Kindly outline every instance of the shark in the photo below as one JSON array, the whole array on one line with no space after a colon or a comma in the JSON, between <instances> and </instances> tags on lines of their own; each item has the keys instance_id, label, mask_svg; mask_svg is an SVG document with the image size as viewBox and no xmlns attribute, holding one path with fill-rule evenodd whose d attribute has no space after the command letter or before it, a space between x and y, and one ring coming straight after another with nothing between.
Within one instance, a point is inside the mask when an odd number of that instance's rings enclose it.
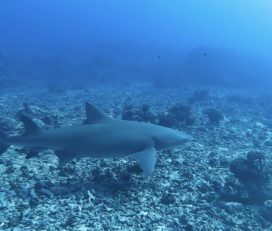
<instances>
[{"instance_id":1,"label":"shark","mask_svg":"<svg viewBox=\"0 0 272 231\"><path fill-rule=\"evenodd\" d=\"M63 166L74 158L88 157L101 158L121 158L127 156L133 160L138 161L143 171L144 177L149 177L152 173L156 164L157 157L156 156L157 151L172 148L193 140L192 136L182 131L177 130L150 123L117 119L112 118L104 113L92 104L88 102L85 103L86 115L85 121L81 124L61 128L45 130L38 126L31 117L21 114L21 120L24 124L25 132L20 136L8 136L4 133L0 131L0 152L2 153L11 145L30 148L35 148L50 149L54 150L59 159L60 165Z\"/></svg>"}]
</instances>

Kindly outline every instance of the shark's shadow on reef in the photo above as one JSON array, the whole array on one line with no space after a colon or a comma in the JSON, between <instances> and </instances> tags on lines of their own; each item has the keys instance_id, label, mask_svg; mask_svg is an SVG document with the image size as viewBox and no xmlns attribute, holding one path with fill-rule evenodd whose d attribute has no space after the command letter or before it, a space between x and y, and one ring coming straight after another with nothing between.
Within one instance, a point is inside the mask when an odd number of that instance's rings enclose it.
<instances>
[{"instance_id":1,"label":"shark's shadow on reef","mask_svg":"<svg viewBox=\"0 0 272 231\"><path fill-rule=\"evenodd\" d=\"M44 196L52 198L57 197L69 197L78 194L82 194L84 197L89 195L90 192L95 192L96 195L101 198L102 197L115 196L120 193L125 193L129 194L133 188L133 192L134 191L142 187L145 182L142 178L144 177L139 173L135 174L130 171L141 171L140 167L136 166L131 166L126 170L117 174L113 175L110 171L106 171L103 173L100 172L98 167L94 169L89 177L81 177L77 176L75 172L73 174L75 177L71 179L71 170L68 168L64 168L60 170L60 175L64 176L63 181L56 183L51 182L53 181L39 181L35 184L34 189L37 196ZM70 178L67 177L70 175Z\"/></svg>"}]
</instances>

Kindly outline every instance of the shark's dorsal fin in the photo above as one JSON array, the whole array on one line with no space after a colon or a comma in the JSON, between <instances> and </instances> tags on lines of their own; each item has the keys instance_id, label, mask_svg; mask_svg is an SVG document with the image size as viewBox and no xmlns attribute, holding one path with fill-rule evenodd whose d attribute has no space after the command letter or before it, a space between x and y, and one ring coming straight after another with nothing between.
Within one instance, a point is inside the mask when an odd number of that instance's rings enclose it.
<instances>
[{"instance_id":1,"label":"shark's dorsal fin","mask_svg":"<svg viewBox=\"0 0 272 231\"><path fill-rule=\"evenodd\" d=\"M111 118L109 117L100 110L90 103L88 102L85 103L86 115L87 117L84 123L87 124L93 124L98 123L105 122L109 120L111 120Z\"/></svg>"},{"instance_id":2,"label":"shark's dorsal fin","mask_svg":"<svg viewBox=\"0 0 272 231\"><path fill-rule=\"evenodd\" d=\"M36 134L42 131L42 129L28 116L24 114L22 114L21 117L21 121L22 121L24 125L25 131L23 135L25 136L27 135L31 135Z\"/></svg>"}]
</instances>

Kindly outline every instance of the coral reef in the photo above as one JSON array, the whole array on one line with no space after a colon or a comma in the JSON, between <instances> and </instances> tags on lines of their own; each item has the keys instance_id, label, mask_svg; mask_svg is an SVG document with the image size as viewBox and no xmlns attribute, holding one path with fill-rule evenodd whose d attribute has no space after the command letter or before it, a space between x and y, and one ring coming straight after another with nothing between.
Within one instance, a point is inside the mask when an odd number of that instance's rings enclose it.
<instances>
[{"instance_id":1,"label":"coral reef","mask_svg":"<svg viewBox=\"0 0 272 231\"><path fill-rule=\"evenodd\" d=\"M265 160L265 156L263 152L255 151L251 151L247 153L247 155L246 159L242 158L238 158L234 160L230 163L230 170L235 176L237 178L242 182L254 181L259 184L263 184L264 183L269 179L270 175L272 172L269 167Z\"/></svg>"},{"instance_id":2,"label":"coral reef","mask_svg":"<svg viewBox=\"0 0 272 231\"><path fill-rule=\"evenodd\" d=\"M198 90L194 91L194 93L188 98L188 102L191 104L193 103L200 102L204 101L210 98L210 94L208 90L206 89L202 90Z\"/></svg>"},{"instance_id":3,"label":"coral reef","mask_svg":"<svg viewBox=\"0 0 272 231\"><path fill-rule=\"evenodd\" d=\"M65 93L65 88L59 84L55 83L50 83L52 84L48 84L47 89L49 93L56 94L60 94Z\"/></svg>"},{"instance_id":4,"label":"coral reef","mask_svg":"<svg viewBox=\"0 0 272 231\"><path fill-rule=\"evenodd\" d=\"M271 131L272 125L267 113L269 106L259 105L256 100L268 96L257 95L251 106L238 100L229 100L229 95L242 95L236 92L219 89L209 89L209 97L196 92L193 88L184 93L180 90L136 88L123 90L94 88L87 90L80 89L66 90L65 94L50 94L47 90L43 93L34 89L19 92L15 91L1 92L0 107L1 127L10 134L19 134L23 132L22 126L15 116L22 104L23 106L17 116L21 113L29 113L45 130L57 126L67 126L83 122L85 118L83 103L90 100L111 115L124 118L159 123L186 131L195 138L193 142L174 149L157 153L157 164L153 175L148 179L143 178L141 169L137 163L128 159L96 159L84 158L73 160L62 168L58 168L58 157L50 150L29 150L11 146L7 151L0 156L0 230L137 230L175 231L180 230L272 230L271 175L271 159L272 146L268 144L272 139ZM214 108L225 116L222 124L222 115L214 122L207 123L207 114L203 113L208 108ZM196 97L191 104L187 99L189 95ZM188 123L189 118L193 118L193 123ZM128 96L134 100L127 102ZM247 97L252 98L251 91ZM142 103L148 101L148 106Z\"/></svg>"},{"instance_id":5,"label":"coral reef","mask_svg":"<svg viewBox=\"0 0 272 231\"><path fill-rule=\"evenodd\" d=\"M152 113L150 109L150 105L146 104L143 104L142 107L138 108L135 107L131 105L126 105L123 107L122 118L122 119L127 120L135 120L141 122L150 122L154 123L156 119L156 116Z\"/></svg>"},{"instance_id":6,"label":"coral reef","mask_svg":"<svg viewBox=\"0 0 272 231\"><path fill-rule=\"evenodd\" d=\"M161 125L171 127L175 127L193 125L194 123L194 119L192 114L190 105L186 104L178 103L171 107L170 107L166 113L159 114L158 117L158 123Z\"/></svg>"},{"instance_id":7,"label":"coral reef","mask_svg":"<svg viewBox=\"0 0 272 231\"><path fill-rule=\"evenodd\" d=\"M246 195L246 198L240 198L241 201L248 203L258 204L262 203L266 200L271 199L270 192L271 188L270 187L269 180L271 177L272 171L271 164L267 163L264 153L256 151L249 151L246 158L238 158L234 160L230 163L230 170L239 181L234 188L235 188L239 191L238 195ZM238 184L241 183L241 185Z\"/></svg>"},{"instance_id":8,"label":"coral reef","mask_svg":"<svg viewBox=\"0 0 272 231\"><path fill-rule=\"evenodd\" d=\"M204 112L207 116L210 124L218 125L220 122L220 121L224 119L224 117L222 113L218 110L214 108L209 108L204 111Z\"/></svg>"}]
</instances>

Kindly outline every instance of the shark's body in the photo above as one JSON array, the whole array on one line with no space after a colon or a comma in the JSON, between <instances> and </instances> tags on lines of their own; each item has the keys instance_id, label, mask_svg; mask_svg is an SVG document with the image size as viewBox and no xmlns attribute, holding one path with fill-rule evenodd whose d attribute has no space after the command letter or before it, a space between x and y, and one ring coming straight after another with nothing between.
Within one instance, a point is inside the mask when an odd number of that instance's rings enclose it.
<instances>
[{"instance_id":1,"label":"shark's body","mask_svg":"<svg viewBox=\"0 0 272 231\"><path fill-rule=\"evenodd\" d=\"M86 103L87 118L85 124L45 131L40 129L32 120L25 116L21 117L26 129L26 133L22 136L5 137L2 133L0 140L2 146L14 145L26 147L54 149L59 157L62 164L66 163L75 157L88 157L111 158L130 156L132 158L139 161L145 176L149 176L153 171L156 161L156 150L160 150L176 146L188 141L192 140L192 137L183 132L160 126L148 123L112 119L90 104Z\"/></svg>"}]
</instances>

